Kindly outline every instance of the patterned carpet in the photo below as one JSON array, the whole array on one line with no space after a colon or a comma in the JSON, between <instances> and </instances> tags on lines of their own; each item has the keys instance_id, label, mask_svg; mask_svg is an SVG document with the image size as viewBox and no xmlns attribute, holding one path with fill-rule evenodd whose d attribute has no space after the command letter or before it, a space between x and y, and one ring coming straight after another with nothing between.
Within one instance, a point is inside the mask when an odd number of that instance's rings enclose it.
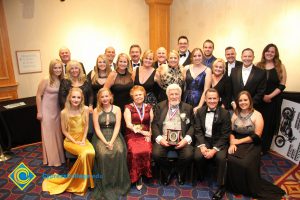
<instances>
[{"instance_id":1,"label":"patterned carpet","mask_svg":"<svg viewBox=\"0 0 300 200\"><path fill-rule=\"evenodd\" d=\"M42 165L42 148L40 143L35 144L14 149L13 152L15 155L13 159L0 163L0 199L3 200L28 199L32 200L39 199L54 199L67 200L72 199L76 200L83 199L91 199L91 190L83 197L66 192L62 194L50 196L47 192L42 192L41 187L43 179L43 173L48 174L52 174L55 172L60 174L67 173L68 169L65 165L60 167L48 167ZM211 178L207 178L202 182L198 182L196 186L189 184L179 186L175 178L173 179L170 185L166 187L163 187L158 184L156 180L151 180L147 181L146 186L140 191L136 190L134 185L126 197L122 197L119 199L138 200L149 200L172 199L184 200L193 199L207 200L211 199L213 193L216 189L216 183ZM300 186L299 182L300 178L300 171L299 166L289 161L274 153L270 153L262 157L262 165L261 169L262 177L269 181L274 182L288 192L289 196L284 199L300 199ZM8 177L22 161L36 176L32 182L22 191ZM223 199L238 200L250 200L251 198L240 195L236 196L227 192Z\"/></svg>"}]
</instances>

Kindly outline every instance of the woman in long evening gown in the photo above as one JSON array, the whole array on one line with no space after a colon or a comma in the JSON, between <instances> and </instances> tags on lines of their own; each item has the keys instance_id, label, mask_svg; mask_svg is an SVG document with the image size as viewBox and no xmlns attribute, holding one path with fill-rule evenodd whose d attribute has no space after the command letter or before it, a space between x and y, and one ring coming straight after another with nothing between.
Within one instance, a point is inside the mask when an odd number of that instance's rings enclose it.
<instances>
[{"instance_id":1,"label":"woman in long evening gown","mask_svg":"<svg viewBox=\"0 0 300 200\"><path fill-rule=\"evenodd\" d=\"M226 73L225 65L225 61L223 59L219 58L218 58L213 62L212 67L212 88L214 88L218 91L220 98L219 105L220 105L226 109L227 109L230 107L231 99L231 89L230 85L229 78Z\"/></svg>"},{"instance_id":2,"label":"woman in long evening gown","mask_svg":"<svg viewBox=\"0 0 300 200\"><path fill-rule=\"evenodd\" d=\"M232 117L232 126L233 132L230 136L230 146L228 150L228 159L226 183L226 187L230 192L241 194L255 198L269 200L280 200L285 193L283 190L269 182L261 178L260 173L260 165L261 161L260 157L261 147L261 142L260 138L263 130L263 119L261 114L257 111L253 109L253 102L250 93L246 91L242 91L238 96L236 104L237 108Z\"/></svg>"},{"instance_id":3,"label":"woman in long evening gown","mask_svg":"<svg viewBox=\"0 0 300 200\"><path fill-rule=\"evenodd\" d=\"M186 88L183 94L183 101L193 106L194 110L194 112L204 104L204 94L207 89L211 87L211 69L202 64L203 57L203 53L201 49L200 48L196 48L192 51L191 55L192 59L192 64L190 65L185 66L184 73Z\"/></svg>"},{"instance_id":4,"label":"woman in long evening gown","mask_svg":"<svg viewBox=\"0 0 300 200\"><path fill-rule=\"evenodd\" d=\"M106 88L101 88L98 93L98 101L97 108L94 109L93 116L94 125L96 134L93 136L92 143L95 149L96 155L95 160L94 171L93 169L94 174L101 174L101 179L95 179L95 188L93 192L93 197L96 199L117 200L121 195L126 195L130 188L130 180L127 165L126 155L127 153L125 141L120 133L121 111L119 107L112 105L113 99L112 93Z\"/></svg>"},{"instance_id":5,"label":"woman in long evening gown","mask_svg":"<svg viewBox=\"0 0 300 200\"><path fill-rule=\"evenodd\" d=\"M156 71L152 66L154 57L153 52L150 50L146 50L148 51L145 51L142 58L143 62L142 61L142 66L135 68L132 75L132 78L134 82L134 85L138 85L143 86L146 91L145 103L149 103L150 104L154 107L157 103L157 98L156 96L158 92L158 86L154 79Z\"/></svg>"},{"instance_id":6,"label":"woman in long evening gown","mask_svg":"<svg viewBox=\"0 0 300 200\"><path fill-rule=\"evenodd\" d=\"M268 44L264 49L262 53L262 57L260 62L256 65L259 67L266 70L267 74L267 85L264 97L263 102L260 107L260 110L263 116L265 123L262 138L262 153L265 154L270 148L272 141L274 135L278 132L280 121L280 114L282 99L282 93L285 87L287 76L285 67L282 63L279 57L278 47L274 44Z\"/></svg>"},{"instance_id":7,"label":"woman in long evening gown","mask_svg":"<svg viewBox=\"0 0 300 200\"><path fill-rule=\"evenodd\" d=\"M137 189L140 190L142 189L142 176L146 176L148 178L152 178L151 167L151 155L152 151L151 134L151 123L153 119L153 114L152 105L144 103L146 93L145 89L141 86L135 86L131 89L130 93L134 103L129 104L125 106L124 116L127 128L126 131L125 138L127 145L128 150L127 159L129 170L131 182L136 184Z\"/></svg>"},{"instance_id":8,"label":"woman in long evening gown","mask_svg":"<svg viewBox=\"0 0 300 200\"><path fill-rule=\"evenodd\" d=\"M74 193L78 195L84 195L89 187L93 188L94 184L92 170L94 162L95 152L93 147L91 143L86 139L87 135L88 127L88 120L89 114L88 107L84 105L84 97L81 88L72 88L69 93L67 97L67 101L64 108L61 113L61 119L62 131L66 137L64 141L64 148L69 152L73 154L78 156L76 161L68 173L68 174L61 177L59 175L55 174L48 177L43 181L42 188L43 191L49 191L50 195L63 193L65 191Z\"/></svg>"},{"instance_id":9,"label":"woman in long evening gown","mask_svg":"<svg viewBox=\"0 0 300 200\"><path fill-rule=\"evenodd\" d=\"M60 82L63 77L63 63L59 60L51 60L49 67L49 79L48 77L42 80L39 84L36 96L37 112L37 119L41 121L42 146L43 148L43 164L50 166L59 166L66 161L65 160L63 145L63 136L61 131L60 120L60 111L58 101L58 93Z\"/></svg>"},{"instance_id":10,"label":"woman in long evening gown","mask_svg":"<svg viewBox=\"0 0 300 200\"><path fill-rule=\"evenodd\" d=\"M95 108L97 104L97 94L99 90L103 87L110 72L111 72L111 68L105 55L102 54L97 57L96 64L93 70L88 73L87 78L87 79L91 86L93 93L93 108Z\"/></svg>"},{"instance_id":11,"label":"woman in long evening gown","mask_svg":"<svg viewBox=\"0 0 300 200\"><path fill-rule=\"evenodd\" d=\"M160 86L160 90L158 93L158 103L167 99L166 90L167 87L171 84L175 83L179 85L182 89L183 91L184 85L184 81L183 70L182 66L179 65L179 55L177 51L173 50L169 53L168 60L168 64L163 64L161 65L156 69L155 80L159 85Z\"/></svg>"}]
</instances>

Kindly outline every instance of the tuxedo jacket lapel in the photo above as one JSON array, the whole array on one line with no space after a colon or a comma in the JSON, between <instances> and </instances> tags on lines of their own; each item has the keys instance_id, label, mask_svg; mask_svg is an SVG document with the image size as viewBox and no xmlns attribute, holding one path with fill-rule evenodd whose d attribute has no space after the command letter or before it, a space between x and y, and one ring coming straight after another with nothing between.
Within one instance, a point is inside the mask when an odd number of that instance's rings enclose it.
<instances>
[{"instance_id":1,"label":"tuxedo jacket lapel","mask_svg":"<svg viewBox=\"0 0 300 200\"><path fill-rule=\"evenodd\" d=\"M254 64L253 66L250 73L245 86L246 87L247 86L248 88L251 83L253 78L254 78L255 71Z\"/></svg>"},{"instance_id":2,"label":"tuxedo jacket lapel","mask_svg":"<svg viewBox=\"0 0 300 200\"><path fill-rule=\"evenodd\" d=\"M237 76L237 84L241 86L242 89L244 87L242 75L242 68L238 68L237 71L238 71Z\"/></svg>"}]
</instances>

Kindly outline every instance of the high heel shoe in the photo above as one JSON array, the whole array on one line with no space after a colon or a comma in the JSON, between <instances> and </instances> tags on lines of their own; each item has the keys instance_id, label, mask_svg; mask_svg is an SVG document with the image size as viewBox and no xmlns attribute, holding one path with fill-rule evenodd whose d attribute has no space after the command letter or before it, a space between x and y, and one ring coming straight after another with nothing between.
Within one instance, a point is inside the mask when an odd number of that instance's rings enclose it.
<instances>
[{"instance_id":1,"label":"high heel shoe","mask_svg":"<svg viewBox=\"0 0 300 200\"><path fill-rule=\"evenodd\" d=\"M137 182L136 181L136 186L137 190L141 191L139 190L141 190L143 186L142 178L141 176Z\"/></svg>"}]
</instances>

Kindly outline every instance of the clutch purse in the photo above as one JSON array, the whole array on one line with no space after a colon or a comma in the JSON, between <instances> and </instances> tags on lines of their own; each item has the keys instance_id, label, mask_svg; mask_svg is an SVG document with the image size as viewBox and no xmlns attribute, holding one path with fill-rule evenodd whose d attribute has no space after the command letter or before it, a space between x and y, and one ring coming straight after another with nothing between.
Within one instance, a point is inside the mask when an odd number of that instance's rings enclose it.
<instances>
[{"instance_id":1,"label":"clutch purse","mask_svg":"<svg viewBox=\"0 0 300 200\"><path fill-rule=\"evenodd\" d=\"M142 124L134 124L133 127L138 131L142 131L143 127Z\"/></svg>"},{"instance_id":2,"label":"clutch purse","mask_svg":"<svg viewBox=\"0 0 300 200\"><path fill-rule=\"evenodd\" d=\"M180 142L181 138L182 131L181 130L167 129L167 142L171 145L176 145Z\"/></svg>"}]
</instances>

